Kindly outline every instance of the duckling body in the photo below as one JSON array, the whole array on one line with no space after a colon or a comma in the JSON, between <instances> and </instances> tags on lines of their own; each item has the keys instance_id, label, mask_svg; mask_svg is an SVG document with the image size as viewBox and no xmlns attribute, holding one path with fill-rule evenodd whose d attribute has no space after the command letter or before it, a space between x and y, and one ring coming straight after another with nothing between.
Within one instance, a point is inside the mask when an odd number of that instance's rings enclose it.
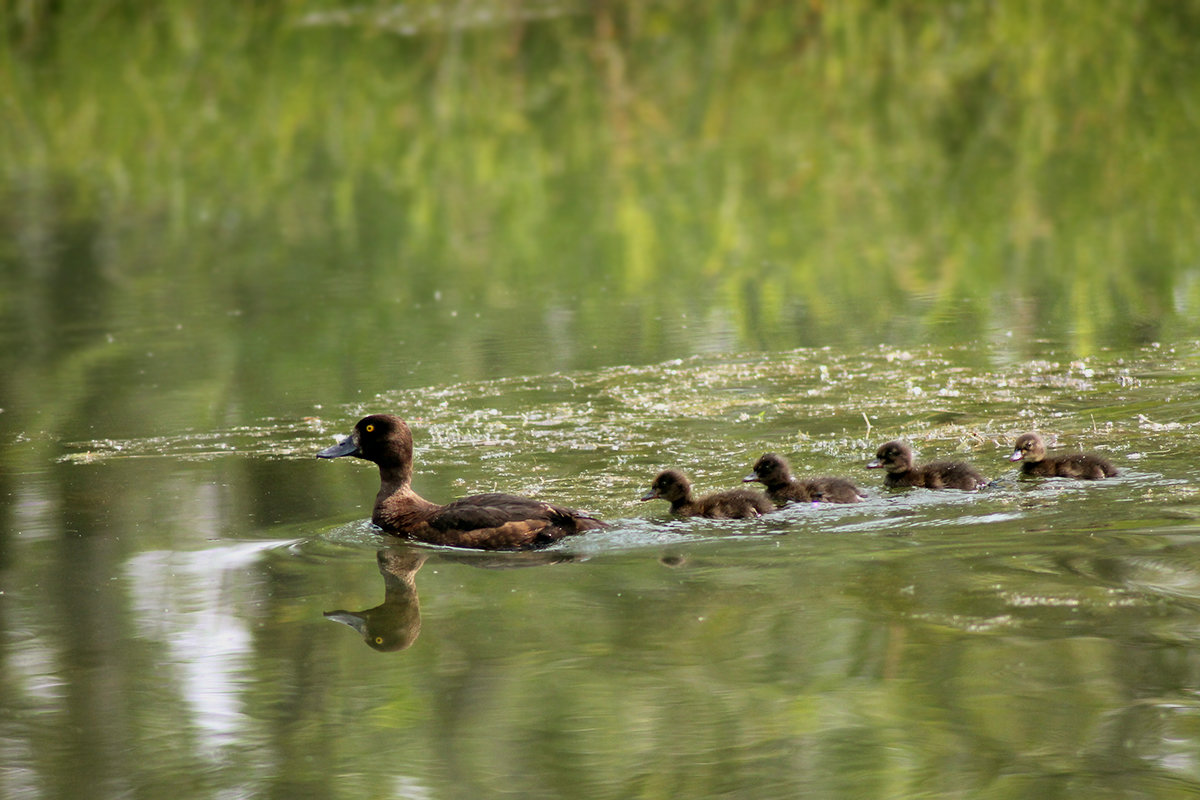
<instances>
[{"instance_id":1,"label":"duckling body","mask_svg":"<svg viewBox=\"0 0 1200 800\"><path fill-rule=\"evenodd\" d=\"M671 513L683 517L701 517L723 519L753 518L774 510L775 506L764 494L744 489L728 490L694 498L690 481L680 470L670 469L658 474L652 483L650 491L640 500L665 499L671 503Z\"/></svg>"},{"instance_id":2,"label":"duckling body","mask_svg":"<svg viewBox=\"0 0 1200 800\"><path fill-rule=\"evenodd\" d=\"M321 458L353 456L374 462L379 468L381 484L373 509L372 522L385 531L405 538L433 544L492 550L513 550L544 546L564 537L606 526L599 520L571 509L525 497L498 493L474 495L442 505L424 499L411 488L413 447L410 429L403 419L388 413L361 418L348 438L316 455Z\"/></svg>"},{"instance_id":3,"label":"duckling body","mask_svg":"<svg viewBox=\"0 0 1200 800\"><path fill-rule=\"evenodd\" d=\"M1090 453L1072 453L1047 456L1044 441L1037 433L1026 433L1019 436L1014 444L1014 450L1007 460L1021 463L1021 471L1023 475L1050 477L1067 477L1094 480L1115 476L1118 472L1106 458Z\"/></svg>"},{"instance_id":4,"label":"duckling body","mask_svg":"<svg viewBox=\"0 0 1200 800\"><path fill-rule=\"evenodd\" d=\"M794 479L790 472L790 466L785 458L773 453L766 453L755 462L752 473L743 478L744 482L759 482L765 485L766 494L776 505L781 506L789 502L813 502L854 503L867 497L851 480L835 477L821 477L809 479Z\"/></svg>"},{"instance_id":5,"label":"duckling body","mask_svg":"<svg viewBox=\"0 0 1200 800\"><path fill-rule=\"evenodd\" d=\"M976 490L988 484L987 479L971 466L963 462L937 461L918 466L914 462L912 450L906 443L897 440L885 443L877 451L875 459L866 465L868 469L881 468L886 471L885 487L922 487L932 489L947 489Z\"/></svg>"}]
</instances>

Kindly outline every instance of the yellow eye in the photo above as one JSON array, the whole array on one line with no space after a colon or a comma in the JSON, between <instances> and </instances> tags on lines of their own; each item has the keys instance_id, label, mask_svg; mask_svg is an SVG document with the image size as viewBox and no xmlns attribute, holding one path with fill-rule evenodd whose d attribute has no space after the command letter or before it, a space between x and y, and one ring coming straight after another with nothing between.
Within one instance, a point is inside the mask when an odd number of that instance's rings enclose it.
<instances>
[{"instance_id":1,"label":"yellow eye","mask_svg":"<svg viewBox=\"0 0 1200 800\"><path fill-rule=\"evenodd\" d=\"M384 640L383 637L375 637L375 639L374 640L376 644L382 644Z\"/></svg>"},{"instance_id":2,"label":"yellow eye","mask_svg":"<svg viewBox=\"0 0 1200 800\"><path fill-rule=\"evenodd\" d=\"M365 426L365 431L369 433L373 432L375 428L374 424L369 424Z\"/></svg>"}]
</instances>

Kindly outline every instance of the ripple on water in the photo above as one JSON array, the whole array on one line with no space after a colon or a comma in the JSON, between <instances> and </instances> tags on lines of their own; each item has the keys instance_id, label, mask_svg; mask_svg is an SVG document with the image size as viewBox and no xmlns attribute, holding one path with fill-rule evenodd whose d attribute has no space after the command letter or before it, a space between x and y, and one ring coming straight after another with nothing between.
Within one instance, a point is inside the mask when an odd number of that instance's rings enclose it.
<instances>
[{"instance_id":1,"label":"ripple on water","mask_svg":"<svg viewBox=\"0 0 1200 800\"><path fill-rule=\"evenodd\" d=\"M96 440L71 444L62 462L83 465L133 457L208 460L224 458L307 459L333 439L344 435L358 414L385 409L400 411L416 429L418 482L434 483L435 498L498 490L540 496L582 507L609 519L654 518L636 498L657 469L675 465L688 471L700 492L737 486L752 460L768 449L787 454L797 475L834 474L850 476L873 496L852 508L785 509L770 522L717 526L722 535L756 535L765 529L874 534L968 528L978 532L1019 529L1100 530L1137 526L1164 517L1161 500L1182 509L1196 506L1195 453L1200 406L1193 393L1196 366L1186 353L1148 349L1134 357L1097 357L1082 361L1050 356L1014 364L968 348L901 352L887 347L862 351L802 350L771 354L697 357L653 365L462 383L389 393L326 417L264 421L257 425L128 440ZM984 492L886 492L862 466L880 441L900 437L912 441L924 458L967 458L998 482ZM1015 434L1036 427L1062 449L1088 448L1105 452L1119 464L1122 475L1101 483L1061 480L1012 480L1016 470L1004 458ZM663 535L658 527L623 523L615 529L630 549ZM371 530L352 526L327 536L370 541ZM710 530L699 524L686 535L707 536Z\"/></svg>"}]
</instances>

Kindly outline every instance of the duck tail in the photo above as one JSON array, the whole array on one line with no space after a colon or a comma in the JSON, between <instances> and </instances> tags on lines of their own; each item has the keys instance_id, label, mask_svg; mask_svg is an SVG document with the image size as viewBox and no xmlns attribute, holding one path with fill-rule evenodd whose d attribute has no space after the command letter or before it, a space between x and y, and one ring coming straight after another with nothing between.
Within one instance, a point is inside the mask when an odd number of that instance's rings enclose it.
<instances>
[{"instance_id":1,"label":"duck tail","mask_svg":"<svg viewBox=\"0 0 1200 800\"><path fill-rule=\"evenodd\" d=\"M576 510L556 505L545 504L552 527L562 529L560 536L592 530L607 528L608 524L597 518Z\"/></svg>"},{"instance_id":2,"label":"duck tail","mask_svg":"<svg viewBox=\"0 0 1200 800\"><path fill-rule=\"evenodd\" d=\"M571 517L577 532L602 529L609 527L607 523L597 518L576 512Z\"/></svg>"}]
</instances>

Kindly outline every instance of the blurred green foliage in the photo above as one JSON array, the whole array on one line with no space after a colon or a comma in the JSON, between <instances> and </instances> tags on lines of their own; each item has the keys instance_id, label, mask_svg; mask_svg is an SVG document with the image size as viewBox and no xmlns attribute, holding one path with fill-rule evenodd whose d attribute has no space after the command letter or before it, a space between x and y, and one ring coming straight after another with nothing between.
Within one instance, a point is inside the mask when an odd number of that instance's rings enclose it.
<instances>
[{"instance_id":1,"label":"blurred green foliage","mask_svg":"<svg viewBox=\"0 0 1200 800\"><path fill-rule=\"evenodd\" d=\"M401 275L417 289L432 273L504 294L507 286L581 293L600 283L622 296L691 287L718 295L746 335L784 315L812 315L816 324L842 322L845 313L919 299L929 315L951 314L960 302L1019 310L1019 299L1035 300L1035 313L1064 315L1082 339L1131 318L1152 327L1173 305L1180 272L1196 263L1199 177L1192 153L1200 119L1200 4L1194 2L1062 3L748 2L392 4L131 2L7 1L0 77L4 106L0 158L8 224L30 224L27 214L91 219L122 250L121 270L141 272L134 250L146 226L165 232L175 279L195 272L205 291L213 291L212 259L266 247L336 253L340 269L368 271L367 284ZM294 274L291 259L249 258L229 271L260 287ZM226 273L214 283L232 292L240 277Z\"/></svg>"},{"instance_id":2,"label":"blurred green foliage","mask_svg":"<svg viewBox=\"0 0 1200 800\"><path fill-rule=\"evenodd\" d=\"M1200 304L1200 167L1193 155L1200 128L1200 3L1190 0L1097 4L1090 0L981 2L658 2L234 3L3 0L0 11L0 316L12 347L58 365L94 346L114 357L106 333L163 354L175 328L184 327L173 374L206 375L205 402L225 407L251 377L265 387L259 409L313 390L332 401L351 394L315 385L311 365L341 365L343 386L381 390L457 377L475 378L658 360L701 350L920 342L963 343L1013 330L1019 340L1053 339L1086 354L1104 345L1128 346L1193 332Z\"/></svg>"}]
</instances>

